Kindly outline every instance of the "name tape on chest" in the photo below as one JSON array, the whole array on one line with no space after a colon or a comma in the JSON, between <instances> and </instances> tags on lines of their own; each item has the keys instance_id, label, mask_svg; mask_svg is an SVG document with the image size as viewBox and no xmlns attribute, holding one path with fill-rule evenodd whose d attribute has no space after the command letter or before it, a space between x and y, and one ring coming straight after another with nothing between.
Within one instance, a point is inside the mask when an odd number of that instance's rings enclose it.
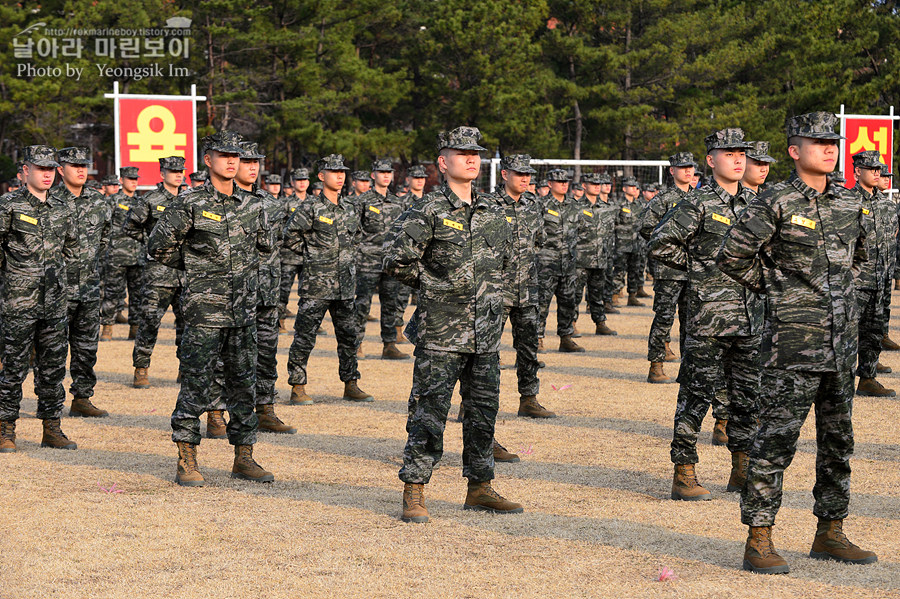
<instances>
[{"instance_id":1,"label":"name tape on chest","mask_svg":"<svg viewBox=\"0 0 900 599\"><path fill-rule=\"evenodd\" d=\"M220 222L222 218L220 215L216 214L206 211L202 211L202 216L209 219L213 220L217 222Z\"/></svg>"},{"instance_id":2,"label":"name tape on chest","mask_svg":"<svg viewBox=\"0 0 900 599\"><path fill-rule=\"evenodd\" d=\"M506 216L506 218L507 222L511 224L513 221L512 217L510 216Z\"/></svg>"},{"instance_id":3,"label":"name tape on chest","mask_svg":"<svg viewBox=\"0 0 900 599\"><path fill-rule=\"evenodd\" d=\"M868 215L870 214L870 210L866 208L863 208L862 211L864 215Z\"/></svg>"},{"instance_id":4,"label":"name tape on chest","mask_svg":"<svg viewBox=\"0 0 900 599\"><path fill-rule=\"evenodd\" d=\"M20 214L19 218L23 221L29 223L33 225L37 225L38 224L38 220L32 217L25 214Z\"/></svg>"},{"instance_id":5,"label":"name tape on chest","mask_svg":"<svg viewBox=\"0 0 900 599\"><path fill-rule=\"evenodd\" d=\"M790 223L811 229L816 229L816 221L797 215L792 215Z\"/></svg>"},{"instance_id":6,"label":"name tape on chest","mask_svg":"<svg viewBox=\"0 0 900 599\"><path fill-rule=\"evenodd\" d=\"M443 219L443 225L447 226L456 230L463 231L465 227L460 223L456 222L449 219Z\"/></svg>"},{"instance_id":7,"label":"name tape on chest","mask_svg":"<svg viewBox=\"0 0 900 599\"><path fill-rule=\"evenodd\" d=\"M622 212L629 214L631 213L631 209L624 207L621 208Z\"/></svg>"},{"instance_id":8,"label":"name tape on chest","mask_svg":"<svg viewBox=\"0 0 900 599\"><path fill-rule=\"evenodd\" d=\"M551 215L558 217L560 216L559 212L556 211L551 209L548 209L547 212Z\"/></svg>"},{"instance_id":9,"label":"name tape on chest","mask_svg":"<svg viewBox=\"0 0 900 599\"><path fill-rule=\"evenodd\" d=\"M118 203L118 207L126 211L130 210L130 207L120 203Z\"/></svg>"},{"instance_id":10,"label":"name tape on chest","mask_svg":"<svg viewBox=\"0 0 900 599\"><path fill-rule=\"evenodd\" d=\"M377 207L369 205L368 208L371 211L377 214L379 214L382 212Z\"/></svg>"},{"instance_id":11,"label":"name tape on chest","mask_svg":"<svg viewBox=\"0 0 900 599\"><path fill-rule=\"evenodd\" d=\"M156 210L160 212L164 212L166 209L166 207L161 205L157 205L156 208Z\"/></svg>"},{"instance_id":12,"label":"name tape on chest","mask_svg":"<svg viewBox=\"0 0 900 599\"><path fill-rule=\"evenodd\" d=\"M713 212L712 217L713 220L730 226L731 224L731 220L727 217Z\"/></svg>"},{"instance_id":13,"label":"name tape on chest","mask_svg":"<svg viewBox=\"0 0 900 599\"><path fill-rule=\"evenodd\" d=\"M319 221L329 225L333 225L333 219L329 218L325 216L319 216L318 219Z\"/></svg>"},{"instance_id":14,"label":"name tape on chest","mask_svg":"<svg viewBox=\"0 0 900 599\"><path fill-rule=\"evenodd\" d=\"M593 213L589 210L583 210L582 213L587 216L592 218L593 217Z\"/></svg>"}]
</instances>

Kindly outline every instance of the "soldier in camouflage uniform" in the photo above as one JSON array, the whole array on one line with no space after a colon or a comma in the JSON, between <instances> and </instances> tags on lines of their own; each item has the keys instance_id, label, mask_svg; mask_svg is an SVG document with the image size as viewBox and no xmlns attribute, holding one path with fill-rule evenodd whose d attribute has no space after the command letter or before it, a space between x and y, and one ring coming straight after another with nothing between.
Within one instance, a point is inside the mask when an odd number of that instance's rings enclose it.
<instances>
[{"instance_id":1,"label":"soldier in camouflage uniform","mask_svg":"<svg viewBox=\"0 0 900 599\"><path fill-rule=\"evenodd\" d=\"M142 302L141 291L141 283L142 271L141 260L145 252L142 244L124 232L124 224L136 200L135 193L138 183L139 171L138 167L121 167L120 172L122 179L122 191L110 197L112 212L110 243L105 260L104 273L104 292L101 307L101 341L112 340L114 322L129 323L128 339L136 339ZM126 289L129 301L128 316L124 317Z\"/></svg>"},{"instance_id":2,"label":"soldier in camouflage uniform","mask_svg":"<svg viewBox=\"0 0 900 599\"><path fill-rule=\"evenodd\" d=\"M605 250L608 257L604 271L602 297L605 314L616 314L621 312L613 304L613 297L615 282L616 245L615 234L615 228L613 225L613 231L608 235ZM599 183L599 191L597 197L598 202L602 202L617 218L619 207L615 199L611 198L612 182L610 175L606 173L600 173L596 179Z\"/></svg>"},{"instance_id":3,"label":"soldier in camouflage uniform","mask_svg":"<svg viewBox=\"0 0 900 599\"><path fill-rule=\"evenodd\" d=\"M176 336L176 346L180 347L184 325L182 317L182 291L184 276L181 270L159 263L147 254L143 263L141 293L142 300L141 311L133 352L134 379L132 384L136 388L149 388L148 371L160 324L167 309L171 305L175 316ZM173 202L183 179L184 167L184 157L159 158L162 181L156 189L134 199L123 226L124 232L143 245L158 221Z\"/></svg>"},{"instance_id":4,"label":"soldier in camouflage uniform","mask_svg":"<svg viewBox=\"0 0 900 599\"><path fill-rule=\"evenodd\" d=\"M787 119L788 152L797 169L788 180L774 185L751 203L726 235L716 261L721 270L754 292L767 294L763 349L759 426L749 456L747 478L741 497L742 522L750 527L742 567L759 573L787 573L789 565L776 553L772 538L772 526L781 503L783 474L795 455L798 437L811 406L815 405L817 449L814 513L819 519L810 557L856 563L873 563L878 557L851 544L841 529L847 515L850 495L850 458L854 445L851 419L853 396L853 365L857 342L857 306L854 296L854 270L867 256L861 201L827 179L838 160L838 136L833 130L839 119L831 113L813 113Z\"/></svg>"},{"instance_id":5,"label":"soldier in camouflage uniform","mask_svg":"<svg viewBox=\"0 0 900 599\"><path fill-rule=\"evenodd\" d=\"M200 170L190 174L189 176L191 187L198 187L203 185L208 179L208 172L204 170Z\"/></svg>"},{"instance_id":6,"label":"soldier in camouflage uniform","mask_svg":"<svg viewBox=\"0 0 900 599\"><path fill-rule=\"evenodd\" d=\"M900 344L896 344L889 336L891 293L891 281L896 276L897 268L897 253L900 246L897 242L896 235L889 246L890 264L884 294L884 314L883 318L884 328L882 342L882 349L888 351L900 351ZM890 217L890 226L898 231L900 236L900 215L896 199L892 200L888 192L892 187L892 173L887 165L882 165L879 181L879 189L884 200L886 208L893 211ZM890 368L880 364L876 367L878 372L891 372Z\"/></svg>"},{"instance_id":7,"label":"soldier in camouflage uniform","mask_svg":"<svg viewBox=\"0 0 900 599\"><path fill-rule=\"evenodd\" d=\"M654 315L648 338L648 359L650 366L647 381L651 383L660 384L675 382L664 373L663 362L673 361L677 358L670 348L670 332L673 325L677 308L679 318L681 350L683 356L683 345L686 334L685 325L685 295L688 277L686 271L673 268L654 260L651 262L654 296L653 307ZM648 203L640 217L640 235L648 242L656 227L666 214L694 190L690 185L694 170L694 158L690 152L680 152L669 157L669 172L673 180L673 185L667 191L656 196Z\"/></svg>"},{"instance_id":8,"label":"soldier in camouflage uniform","mask_svg":"<svg viewBox=\"0 0 900 599\"><path fill-rule=\"evenodd\" d=\"M407 335L417 346L407 425L408 436L400 478L404 483L402 520L427 523L428 513L424 503L424 485L430 481L433 467L441 458L444 432L452 394L457 381L469 381L461 391L465 408L463 422L463 476L470 480L464 508L507 513L523 512L522 506L502 498L490 485L495 473L492 445L499 402L499 348L504 307L504 274L510 249L510 228L494 198L477 194L472 184L480 171L480 132L473 127L462 127L440 134L438 166L447 182L415 204L392 229L383 265L387 273L421 291L416 317L407 329Z\"/></svg>"},{"instance_id":9,"label":"soldier in camouflage uniform","mask_svg":"<svg viewBox=\"0 0 900 599\"><path fill-rule=\"evenodd\" d=\"M273 237L259 199L234 184L241 151L239 134L223 131L202 139L204 161L211 176L205 184L180 196L168 206L148 239L148 252L155 260L172 268L183 268L185 280L183 299L185 327L180 367L182 382L171 420L173 435L179 453L175 481L181 486L203 486L205 481L197 466L197 449L201 440L199 416L210 406L209 393L217 361L222 361L229 418L227 429L229 441L235 447L232 477L257 482L270 482L275 478L253 459L253 447L257 437L258 419L254 412L257 356L256 319L259 255L273 252Z\"/></svg>"},{"instance_id":10,"label":"soldier in camouflage uniform","mask_svg":"<svg viewBox=\"0 0 900 599\"><path fill-rule=\"evenodd\" d=\"M743 178L742 179L742 184L752 196L748 196L751 200L760 193L767 177L769 173L770 165L778 161L768 154L769 150L769 143L764 141L750 141L749 143L752 147L747 150L747 167Z\"/></svg>"},{"instance_id":11,"label":"soldier in camouflage uniform","mask_svg":"<svg viewBox=\"0 0 900 599\"><path fill-rule=\"evenodd\" d=\"M371 175L375 186L356 199L360 222L361 235L358 250L355 307L357 315L357 357L363 357L362 342L365 336L365 323L371 309L372 298L377 289L380 302L380 334L383 345L382 359L395 360L407 359L411 356L397 349L397 320L402 321L403 308L399 306L399 281L382 273L385 238L392 224L405 210L400 199L390 191L389 186L393 178L393 167L390 159L380 159L373 162Z\"/></svg>"},{"instance_id":12,"label":"soldier in camouflage uniform","mask_svg":"<svg viewBox=\"0 0 900 599\"><path fill-rule=\"evenodd\" d=\"M863 265L857 277L856 286L859 311L859 322L858 365L856 375L860 378L856 393L862 396L892 397L896 395L895 391L884 387L875 377L884 331L884 291L890 280L889 266L893 258L891 250L897 235L896 228L891 226L896 210L881 195L878 186L881 170L880 153L876 151L863 151L853 155L854 171L857 182L852 191L862 203L867 236L867 248L868 260Z\"/></svg>"},{"instance_id":13,"label":"soldier in camouflage uniform","mask_svg":"<svg viewBox=\"0 0 900 599\"><path fill-rule=\"evenodd\" d=\"M351 186L352 188L348 197L357 198L370 190L372 181L370 177L370 173L366 171L353 171L351 176L352 182Z\"/></svg>"},{"instance_id":14,"label":"soldier in camouflage uniform","mask_svg":"<svg viewBox=\"0 0 900 599\"><path fill-rule=\"evenodd\" d=\"M542 213L545 242L538 250L539 313L539 350L543 352L543 341L550 304L555 294L557 301L557 333L560 338L559 352L582 352L586 351L573 340L575 311L577 274L576 269L576 255L578 220L577 206L573 200L567 197L569 175L564 169L553 169L547 173L551 191L542 201Z\"/></svg>"},{"instance_id":15,"label":"soldier in camouflage uniform","mask_svg":"<svg viewBox=\"0 0 900 599\"><path fill-rule=\"evenodd\" d=\"M653 265L649 259L646 239L642 239L641 230L641 216L646 210L651 201L659 194L660 186L655 183L647 183L642 186L640 195L636 203L641 206L638 210L636 224L638 234L635 238L635 246L639 249L640 255L639 274L638 278L639 284L638 290L636 293L636 298L648 298L652 296L644 290L644 283L648 272L652 278Z\"/></svg>"},{"instance_id":16,"label":"soldier in camouflage uniform","mask_svg":"<svg viewBox=\"0 0 900 599\"><path fill-rule=\"evenodd\" d=\"M286 248L279 246L281 255L281 271L279 301L279 328L282 332L286 331L284 319L295 315L288 307L291 289L295 279L300 282L302 274L302 255L291 251ZM307 191L310 184L308 168L296 168L291 173L291 179L294 192L291 196L285 198L284 222L281 226L282 230L287 220L308 197Z\"/></svg>"},{"instance_id":17,"label":"soldier in camouflage uniform","mask_svg":"<svg viewBox=\"0 0 900 599\"><path fill-rule=\"evenodd\" d=\"M266 187L265 191L275 197L281 199L282 197L282 188L283 184L282 177L277 174L270 174L265 177Z\"/></svg>"},{"instance_id":18,"label":"soldier in camouflage uniform","mask_svg":"<svg viewBox=\"0 0 900 599\"><path fill-rule=\"evenodd\" d=\"M22 386L30 368L32 350L35 354L35 390L37 397L37 417L43 421L42 447L73 449L78 447L61 431L60 420L65 398L63 383L66 365L67 341L67 313L66 264L75 258L77 243L72 204L50 191L58 165L56 150L47 146L37 145L24 148L23 187L0 198L0 286L2 296L0 307L3 317L3 367L0 371L0 453L16 452L15 429L22 398Z\"/></svg>"},{"instance_id":19,"label":"soldier in camouflage uniform","mask_svg":"<svg viewBox=\"0 0 900 599\"><path fill-rule=\"evenodd\" d=\"M611 262L617 210L616 206L602 200L599 194L604 177L596 172L581 176L586 193L578 204L579 214L578 242L577 246L578 262L582 276L578 282L576 298L580 299L585 285L587 292L587 302L590 314L595 326L595 335L617 335L617 332L609 328L606 323L606 312L604 304L609 266Z\"/></svg>"},{"instance_id":20,"label":"soldier in camouflage uniform","mask_svg":"<svg viewBox=\"0 0 900 599\"><path fill-rule=\"evenodd\" d=\"M637 299L637 293L643 282L641 251L642 242L638 240L639 221L638 217L643 207L643 203L639 203L639 183L634 177L628 177L621 182L624 198L620 203L616 221L615 233L616 247L615 278L614 289L618 291L627 288L628 298L627 305L639 307L645 305Z\"/></svg>"},{"instance_id":21,"label":"soldier in camouflage uniform","mask_svg":"<svg viewBox=\"0 0 900 599\"><path fill-rule=\"evenodd\" d=\"M683 197L664 217L650 237L650 254L653 259L677 269L688 271L688 285L686 293L687 314L683 361L678 380L681 384L675 414L671 458L675 466L671 498L685 500L708 500L712 495L697 482L695 466L698 461L696 444L702 421L720 389L727 391L727 404L733 415L727 421L728 448L732 453L732 469L727 491L740 491L746 476L747 455L755 432L759 386L759 357L764 303L757 294L725 276L716 266L715 259L725 234L746 206L746 195L740 183L744 171L746 143L741 129L729 127L706 137L707 163L714 173L708 184Z\"/></svg>"},{"instance_id":22,"label":"soldier in camouflage uniform","mask_svg":"<svg viewBox=\"0 0 900 599\"><path fill-rule=\"evenodd\" d=\"M109 175L103 179L102 184L102 192L104 196L109 197L113 196L119 192L120 184L118 178L114 175Z\"/></svg>"},{"instance_id":23,"label":"soldier in camouflage uniform","mask_svg":"<svg viewBox=\"0 0 900 599\"><path fill-rule=\"evenodd\" d=\"M69 416L100 417L108 416L108 412L95 407L90 400L93 395L96 382L95 368L100 329L100 265L109 245L112 213L110 202L100 193L84 187L88 168L92 161L90 149L82 147L61 148L58 153L60 165L58 169L62 182L49 193L71 204L78 242L78 248L74 257L67 265L68 295L69 299L67 324L70 355L71 392L73 399Z\"/></svg>"},{"instance_id":24,"label":"soldier in camouflage uniform","mask_svg":"<svg viewBox=\"0 0 900 599\"><path fill-rule=\"evenodd\" d=\"M406 179L409 189L409 193L400 198L405 210L409 208L418 200L424 196L424 190L427 178L427 174L425 168L420 165L414 165L409 168ZM397 314L398 319L394 322L397 330L397 342L400 343L407 341L402 332L405 307L410 303L411 295L414 304L415 300L414 290L403 283L399 283L400 289L398 295L398 307L400 310Z\"/></svg>"},{"instance_id":25,"label":"soldier in camouflage uniform","mask_svg":"<svg viewBox=\"0 0 900 599\"><path fill-rule=\"evenodd\" d=\"M340 195L347 169L340 154L332 154L320 159L318 177L323 183L322 196L306 199L289 218L284 233L284 246L291 251L303 254L304 271L299 290L300 299L295 324L294 338L290 349L288 365L289 379L292 389L290 401L291 405L308 405L314 402L306 392L308 358L314 346L317 330L326 312L330 313L336 336L340 380L345 383L343 399L366 402L374 401L372 396L359 389L357 382L360 377L357 360L357 315L354 305L356 290L356 263L360 232L360 216L356 203L348 197Z\"/></svg>"}]
</instances>

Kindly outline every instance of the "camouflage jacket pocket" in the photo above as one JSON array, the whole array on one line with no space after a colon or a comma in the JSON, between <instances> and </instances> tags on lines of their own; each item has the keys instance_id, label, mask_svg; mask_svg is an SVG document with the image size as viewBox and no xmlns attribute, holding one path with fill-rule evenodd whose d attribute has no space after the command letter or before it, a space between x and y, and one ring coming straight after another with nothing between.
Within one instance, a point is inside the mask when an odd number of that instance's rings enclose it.
<instances>
[{"instance_id":1,"label":"camouflage jacket pocket","mask_svg":"<svg viewBox=\"0 0 900 599\"><path fill-rule=\"evenodd\" d=\"M783 367L795 365L799 363L821 363L825 361L825 351L827 311L818 306L788 305L773 306L772 341L773 348L777 354L777 365Z\"/></svg>"},{"instance_id":2,"label":"camouflage jacket pocket","mask_svg":"<svg viewBox=\"0 0 900 599\"><path fill-rule=\"evenodd\" d=\"M779 232L779 251L776 259L780 266L786 270L807 271L811 268L819 250L820 240L818 232L813 229L796 225L784 225Z\"/></svg>"}]
</instances>

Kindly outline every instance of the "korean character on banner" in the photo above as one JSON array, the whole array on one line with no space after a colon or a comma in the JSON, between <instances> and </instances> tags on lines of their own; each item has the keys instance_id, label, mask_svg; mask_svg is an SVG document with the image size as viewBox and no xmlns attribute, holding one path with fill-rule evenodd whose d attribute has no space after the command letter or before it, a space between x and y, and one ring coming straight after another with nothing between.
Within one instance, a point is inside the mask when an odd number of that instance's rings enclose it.
<instances>
[{"instance_id":1,"label":"korean character on banner","mask_svg":"<svg viewBox=\"0 0 900 599\"><path fill-rule=\"evenodd\" d=\"M104 57L115 58L116 54L117 42L116 38L105 38L99 37L95 39L95 55L99 57Z\"/></svg>"},{"instance_id":2,"label":"korean character on banner","mask_svg":"<svg viewBox=\"0 0 900 599\"><path fill-rule=\"evenodd\" d=\"M83 47L83 40L80 38L63 38L61 46L61 56L81 58Z\"/></svg>"},{"instance_id":3,"label":"korean character on banner","mask_svg":"<svg viewBox=\"0 0 900 599\"><path fill-rule=\"evenodd\" d=\"M149 58L159 58L165 56L165 40L162 38L151 39L153 38L144 38L144 51L143 56Z\"/></svg>"},{"instance_id":4,"label":"korean character on banner","mask_svg":"<svg viewBox=\"0 0 900 599\"><path fill-rule=\"evenodd\" d=\"M119 58L139 58L141 55L141 44L139 38L121 38L119 41Z\"/></svg>"},{"instance_id":5,"label":"korean character on banner","mask_svg":"<svg viewBox=\"0 0 900 599\"><path fill-rule=\"evenodd\" d=\"M58 51L58 38L42 38L38 40L36 48L38 55L43 58L51 57L56 59Z\"/></svg>"},{"instance_id":6,"label":"korean character on banner","mask_svg":"<svg viewBox=\"0 0 900 599\"><path fill-rule=\"evenodd\" d=\"M168 48L169 54L173 57L189 58L189 38L174 38L169 40Z\"/></svg>"},{"instance_id":7,"label":"korean character on banner","mask_svg":"<svg viewBox=\"0 0 900 599\"><path fill-rule=\"evenodd\" d=\"M33 58L34 48L34 40L30 38L21 39L17 37L13 38L14 58Z\"/></svg>"}]
</instances>

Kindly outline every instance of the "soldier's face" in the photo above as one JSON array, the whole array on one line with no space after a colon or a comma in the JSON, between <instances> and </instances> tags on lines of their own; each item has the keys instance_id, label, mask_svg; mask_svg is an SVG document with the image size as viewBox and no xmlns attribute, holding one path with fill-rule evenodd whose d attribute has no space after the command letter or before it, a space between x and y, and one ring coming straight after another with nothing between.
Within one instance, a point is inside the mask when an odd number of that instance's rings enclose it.
<instances>
[{"instance_id":1,"label":"soldier's face","mask_svg":"<svg viewBox=\"0 0 900 599\"><path fill-rule=\"evenodd\" d=\"M764 162L749 158L747 161L746 171L742 181L748 185L755 186L761 186L765 181L769 172L769 163Z\"/></svg>"},{"instance_id":2,"label":"soldier's face","mask_svg":"<svg viewBox=\"0 0 900 599\"><path fill-rule=\"evenodd\" d=\"M343 187L345 180L345 172L341 170L325 170L319 172L319 178L322 182L325 188L333 192L339 192Z\"/></svg>"},{"instance_id":3,"label":"soldier's face","mask_svg":"<svg viewBox=\"0 0 900 599\"><path fill-rule=\"evenodd\" d=\"M586 194L591 197L595 197L599 195L601 190L602 186L601 184L591 183L583 183L585 190Z\"/></svg>"},{"instance_id":4,"label":"soldier's face","mask_svg":"<svg viewBox=\"0 0 900 599\"><path fill-rule=\"evenodd\" d=\"M353 188L356 193L360 195L370 190L371 186L371 180L357 180L352 181Z\"/></svg>"},{"instance_id":5,"label":"soldier's face","mask_svg":"<svg viewBox=\"0 0 900 599\"><path fill-rule=\"evenodd\" d=\"M550 191L555 197L559 197L564 196L568 192L569 186L569 181L550 181L549 184Z\"/></svg>"},{"instance_id":6,"label":"soldier's face","mask_svg":"<svg viewBox=\"0 0 900 599\"><path fill-rule=\"evenodd\" d=\"M612 185L611 183L603 183L601 184L600 185L600 194L607 195L611 193Z\"/></svg>"},{"instance_id":7,"label":"soldier's face","mask_svg":"<svg viewBox=\"0 0 900 599\"><path fill-rule=\"evenodd\" d=\"M63 163L58 169L59 172L66 184L78 187L83 186L87 178L87 165L78 165L67 163Z\"/></svg>"},{"instance_id":8,"label":"soldier's face","mask_svg":"<svg viewBox=\"0 0 900 599\"><path fill-rule=\"evenodd\" d=\"M54 167L39 166L26 163L23 167L23 173L25 182L29 187L38 191L46 191L52 186L55 178L56 171Z\"/></svg>"},{"instance_id":9,"label":"soldier's face","mask_svg":"<svg viewBox=\"0 0 900 599\"><path fill-rule=\"evenodd\" d=\"M832 172L837 164L838 144L836 140L805 138L799 138L798 144L789 146L788 153L795 162L798 170L814 175L826 175Z\"/></svg>"},{"instance_id":10,"label":"soldier's face","mask_svg":"<svg viewBox=\"0 0 900 599\"><path fill-rule=\"evenodd\" d=\"M240 160L239 154L235 153L225 153L214 150L210 150L204 157L204 161L208 168L211 174L214 174L223 179L230 180L236 176Z\"/></svg>"},{"instance_id":11,"label":"soldier's face","mask_svg":"<svg viewBox=\"0 0 900 599\"><path fill-rule=\"evenodd\" d=\"M872 169L869 168L855 167L854 172L857 180L865 187L871 189L878 187L880 180L880 168Z\"/></svg>"},{"instance_id":12,"label":"soldier's face","mask_svg":"<svg viewBox=\"0 0 900 599\"><path fill-rule=\"evenodd\" d=\"M438 158L438 166L448 179L463 182L470 182L476 179L480 173L481 158L478 151L470 150L463 150L449 149L441 152L441 154Z\"/></svg>"},{"instance_id":13,"label":"soldier's face","mask_svg":"<svg viewBox=\"0 0 900 599\"><path fill-rule=\"evenodd\" d=\"M104 188L104 194L108 196L119 192L119 185L117 184L115 185L105 185Z\"/></svg>"},{"instance_id":14,"label":"soldier's face","mask_svg":"<svg viewBox=\"0 0 900 599\"><path fill-rule=\"evenodd\" d=\"M892 177L882 176L879 178L879 182L878 186L881 191L885 191L891 189Z\"/></svg>"},{"instance_id":15,"label":"soldier's face","mask_svg":"<svg viewBox=\"0 0 900 599\"><path fill-rule=\"evenodd\" d=\"M267 189L267 191L273 195L277 196L281 193L282 185L280 184L268 184Z\"/></svg>"},{"instance_id":16,"label":"soldier's face","mask_svg":"<svg viewBox=\"0 0 900 599\"><path fill-rule=\"evenodd\" d=\"M387 171L373 171L371 174L376 186L383 188L388 187L391 183L393 179L393 172Z\"/></svg>"},{"instance_id":17,"label":"soldier's face","mask_svg":"<svg viewBox=\"0 0 900 599\"><path fill-rule=\"evenodd\" d=\"M579 199L584 196L584 189L579 189L575 188L577 189L573 189L573 196L577 199Z\"/></svg>"},{"instance_id":18,"label":"soldier's face","mask_svg":"<svg viewBox=\"0 0 900 599\"><path fill-rule=\"evenodd\" d=\"M301 194L307 191L310 183L308 179L302 179L298 180L293 180L293 187L295 192Z\"/></svg>"},{"instance_id":19,"label":"soldier's face","mask_svg":"<svg viewBox=\"0 0 900 599\"><path fill-rule=\"evenodd\" d=\"M538 188L538 194L542 197L546 197L549 193L550 191L549 186L546 186Z\"/></svg>"},{"instance_id":20,"label":"soldier's face","mask_svg":"<svg viewBox=\"0 0 900 599\"><path fill-rule=\"evenodd\" d=\"M126 178L122 178L122 186L123 190L129 193L132 193L136 191L138 184L138 179Z\"/></svg>"},{"instance_id":21,"label":"soldier's face","mask_svg":"<svg viewBox=\"0 0 900 599\"><path fill-rule=\"evenodd\" d=\"M688 166L686 167L670 167L669 170L676 184L681 185L687 185L691 183L694 176L694 166Z\"/></svg>"},{"instance_id":22,"label":"soldier's face","mask_svg":"<svg viewBox=\"0 0 900 599\"><path fill-rule=\"evenodd\" d=\"M528 189L531 179L531 175L520 173L514 171L502 170L501 175L505 181L505 186L508 191L516 195L520 195Z\"/></svg>"},{"instance_id":23,"label":"soldier's face","mask_svg":"<svg viewBox=\"0 0 900 599\"><path fill-rule=\"evenodd\" d=\"M639 194L638 186L627 185L622 188L623 192L628 199L633 200L637 198Z\"/></svg>"},{"instance_id":24,"label":"soldier's face","mask_svg":"<svg viewBox=\"0 0 900 599\"><path fill-rule=\"evenodd\" d=\"M658 192L654 190L646 190L642 192L643 196L646 201L650 201L654 197L656 196Z\"/></svg>"},{"instance_id":25,"label":"soldier's face","mask_svg":"<svg viewBox=\"0 0 900 599\"><path fill-rule=\"evenodd\" d=\"M184 171L177 171L162 169L161 173L165 187L180 187L184 180Z\"/></svg>"},{"instance_id":26,"label":"soldier's face","mask_svg":"<svg viewBox=\"0 0 900 599\"><path fill-rule=\"evenodd\" d=\"M241 159L237 170L236 179L241 185L252 185L257 179L259 172L259 159Z\"/></svg>"},{"instance_id":27,"label":"soldier's face","mask_svg":"<svg viewBox=\"0 0 900 599\"><path fill-rule=\"evenodd\" d=\"M413 177L408 179L410 191L417 193L423 192L426 182L426 178L422 177Z\"/></svg>"},{"instance_id":28,"label":"soldier's face","mask_svg":"<svg viewBox=\"0 0 900 599\"><path fill-rule=\"evenodd\" d=\"M743 177L746 166L746 156L744 150L732 149L715 149L707 155L707 163L712 169L717 178L730 182L739 182Z\"/></svg>"}]
</instances>

